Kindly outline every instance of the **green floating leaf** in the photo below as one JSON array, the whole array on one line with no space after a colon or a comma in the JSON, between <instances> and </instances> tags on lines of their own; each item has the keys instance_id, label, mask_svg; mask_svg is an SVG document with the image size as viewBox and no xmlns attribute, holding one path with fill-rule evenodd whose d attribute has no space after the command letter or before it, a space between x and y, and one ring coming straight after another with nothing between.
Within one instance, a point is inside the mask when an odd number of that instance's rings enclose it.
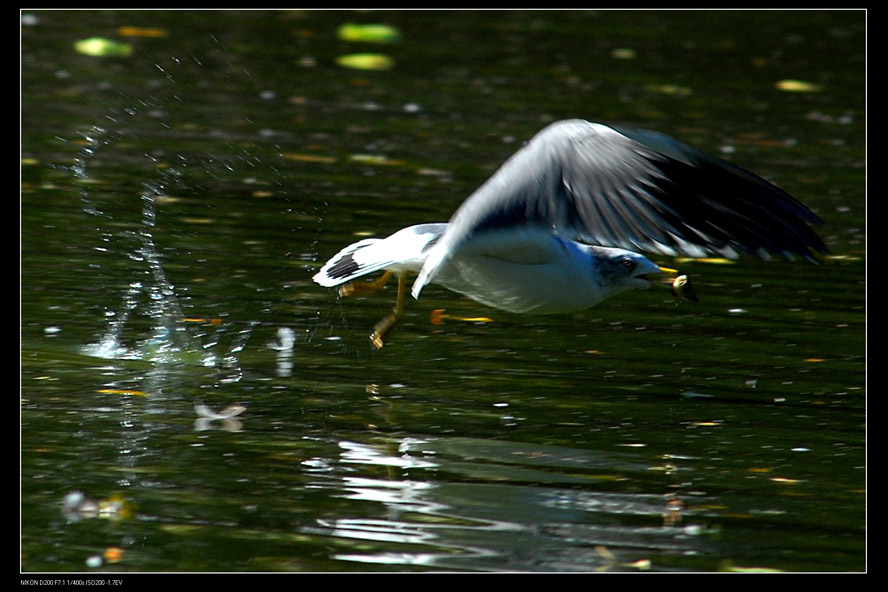
<instances>
[{"instance_id":1,"label":"green floating leaf","mask_svg":"<svg viewBox=\"0 0 888 592\"><path fill-rule=\"evenodd\" d=\"M128 57L132 55L132 46L127 43L122 43L99 37L94 37L77 41L74 45L75 51L81 54L100 57Z\"/></svg>"},{"instance_id":2,"label":"green floating leaf","mask_svg":"<svg viewBox=\"0 0 888 592\"><path fill-rule=\"evenodd\" d=\"M340 26L337 31L337 35L340 39L351 42L367 42L390 43L399 41L401 36L400 31L396 28L388 25L378 24L363 24L347 23Z\"/></svg>"},{"instance_id":3,"label":"green floating leaf","mask_svg":"<svg viewBox=\"0 0 888 592\"><path fill-rule=\"evenodd\" d=\"M777 81L776 86L777 89L787 92L817 92L822 90L822 86L817 84L800 80L788 79Z\"/></svg>"},{"instance_id":4,"label":"green floating leaf","mask_svg":"<svg viewBox=\"0 0 888 592\"><path fill-rule=\"evenodd\" d=\"M679 96L689 96L693 91L689 87L671 84L652 84L647 87L650 91L668 95Z\"/></svg>"},{"instance_id":5,"label":"green floating leaf","mask_svg":"<svg viewBox=\"0 0 888 592\"><path fill-rule=\"evenodd\" d=\"M349 54L341 56L336 59L337 64L343 67L364 70L386 70L394 67L394 61L388 56L383 54L367 53L358 53L356 54Z\"/></svg>"},{"instance_id":6,"label":"green floating leaf","mask_svg":"<svg viewBox=\"0 0 888 592\"><path fill-rule=\"evenodd\" d=\"M636 50L629 48L613 48L610 53L611 57L617 59L634 59L638 56Z\"/></svg>"}]
</instances>

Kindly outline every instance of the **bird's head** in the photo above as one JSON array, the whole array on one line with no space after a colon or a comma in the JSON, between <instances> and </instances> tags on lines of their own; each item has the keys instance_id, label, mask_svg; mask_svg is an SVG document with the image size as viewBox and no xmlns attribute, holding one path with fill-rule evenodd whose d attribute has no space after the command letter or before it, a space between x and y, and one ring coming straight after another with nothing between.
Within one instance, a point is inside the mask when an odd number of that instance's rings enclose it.
<instances>
[{"instance_id":1,"label":"bird's head","mask_svg":"<svg viewBox=\"0 0 888 592\"><path fill-rule=\"evenodd\" d=\"M653 278L649 277L667 273L675 273L673 269L661 267L640 254L619 248L593 247L593 252L597 261L597 271L602 288L614 294L633 289L645 289L651 286Z\"/></svg>"}]
</instances>

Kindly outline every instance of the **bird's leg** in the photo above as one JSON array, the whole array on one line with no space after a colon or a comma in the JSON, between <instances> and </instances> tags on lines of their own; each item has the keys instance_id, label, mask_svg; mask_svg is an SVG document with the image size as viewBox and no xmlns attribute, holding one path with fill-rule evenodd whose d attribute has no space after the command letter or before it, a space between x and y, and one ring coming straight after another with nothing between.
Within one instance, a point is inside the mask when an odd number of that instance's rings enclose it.
<instances>
[{"instance_id":1,"label":"bird's leg","mask_svg":"<svg viewBox=\"0 0 888 592\"><path fill-rule=\"evenodd\" d=\"M399 321L404 309L404 295L406 290L407 280L407 272L398 275L398 290L396 304L392 312L381 320L375 325L370 337L371 342L377 350L383 347L385 338L390 331Z\"/></svg>"},{"instance_id":2,"label":"bird's leg","mask_svg":"<svg viewBox=\"0 0 888 592\"><path fill-rule=\"evenodd\" d=\"M354 281L340 286L338 292L340 297L347 297L374 294L379 292L387 283L393 274L391 271L387 271L379 278L372 281Z\"/></svg>"},{"instance_id":3,"label":"bird's leg","mask_svg":"<svg viewBox=\"0 0 888 592\"><path fill-rule=\"evenodd\" d=\"M377 323L369 338L376 349L383 347L385 338L390 331L398 323L404 308L404 296L406 288L407 274L403 273L398 276L398 291L396 304L392 312ZM346 297L375 294L383 288L393 275L392 271L387 271L379 278L372 281L356 281L345 284L339 288L339 296Z\"/></svg>"}]
</instances>

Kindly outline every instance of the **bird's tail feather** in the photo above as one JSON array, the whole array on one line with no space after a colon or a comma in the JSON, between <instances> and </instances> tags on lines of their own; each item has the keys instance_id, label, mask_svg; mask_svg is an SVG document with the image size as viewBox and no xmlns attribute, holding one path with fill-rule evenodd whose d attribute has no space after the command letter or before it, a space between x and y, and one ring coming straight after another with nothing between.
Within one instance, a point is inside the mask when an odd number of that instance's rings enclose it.
<instances>
[{"instance_id":1,"label":"bird's tail feather","mask_svg":"<svg viewBox=\"0 0 888 592\"><path fill-rule=\"evenodd\" d=\"M355 253L377 243L383 239L369 238L354 243L344 248L334 256L313 276L313 280L320 285L326 287L334 287L384 268L390 263L389 261L359 262L355 259Z\"/></svg>"}]
</instances>

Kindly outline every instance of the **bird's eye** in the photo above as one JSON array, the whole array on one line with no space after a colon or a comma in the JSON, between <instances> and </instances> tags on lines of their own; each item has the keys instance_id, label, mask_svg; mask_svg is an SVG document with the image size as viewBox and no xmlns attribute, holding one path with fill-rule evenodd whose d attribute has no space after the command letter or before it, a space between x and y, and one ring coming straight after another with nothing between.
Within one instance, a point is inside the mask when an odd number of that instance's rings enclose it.
<instances>
[{"instance_id":1,"label":"bird's eye","mask_svg":"<svg viewBox=\"0 0 888 592\"><path fill-rule=\"evenodd\" d=\"M621 263L624 268L628 271L632 271L636 266L636 262L630 259L624 259Z\"/></svg>"}]
</instances>

